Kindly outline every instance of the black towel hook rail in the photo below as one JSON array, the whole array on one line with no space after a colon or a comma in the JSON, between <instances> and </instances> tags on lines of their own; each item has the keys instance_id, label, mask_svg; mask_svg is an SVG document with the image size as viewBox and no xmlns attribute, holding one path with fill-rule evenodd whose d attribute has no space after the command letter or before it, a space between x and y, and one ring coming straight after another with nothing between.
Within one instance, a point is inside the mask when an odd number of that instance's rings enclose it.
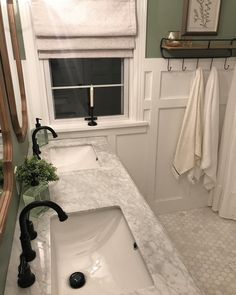
<instances>
[{"instance_id":1,"label":"black towel hook rail","mask_svg":"<svg viewBox=\"0 0 236 295\"><path fill-rule=\"evenodd\" d=\"M211 60L210 67L210 71L212 68L214 58L212 58Z\"/></svg>"},{"instance_id":2,"label":"black towel hook rail","mask_svg":"<svg viewBox=\"0 0 236 295\"><path fill-rule=\"evenodd\" d=\"M188 68L184 65L185 60L183 57L182 64L182 71L184 71Z\"/></svg>"},{"instance_id":3,"label":"black towel hook rail","mask_svg":"<svg viewBox=\"0 0 236 295\"><path fill-rule=\"evenodd\" d=\"M173 43L172 39L165 38L161 39L160 47L161 53L163 58L168 59L167 68L168 72L172 71L172 66L170 66L170 59L182 59L182 69L184 72L187 68L185 65L185 59L197 59L196 68L197 70L199 63L199 59L211 59L211 63L210 68L212 67L213 59L218 58L224 58L224 70L228 70L230 67L228 60L231 57L236 56L236 38L228 39L182 39L175 39Z\"/></svg>"},{"instance_id":4,"label":"black towel hook rail","mask_svg":"<svg viewBox=\"0 0 236 295\"><path fill-rule=\"evenodd\" d=\"M225 58L224 65L224 69L227 70L229 69L230 65L228 64L226 65L228 58Z\"/></svg>"},{"instance_id":5,"label":"black towel hook rail","mask_svg":"<svg viewBox=\"0 0 236 295\"><path fill-rule=\"evenodd\" d=\"M168 58L167 68L168 72L172 71L172 67L170 65L170 59Z\"/></svg>"},{"instance_id":6,"label":"black towel hook rail","mask_svg":"<svg viewBox=\"0 0 236 295\"><path fill-rule=\"evenodd\" d=\"M199 58L197 58L196 67L196 69L198 69L199 63Z\"/></svg>"}]
</instances>

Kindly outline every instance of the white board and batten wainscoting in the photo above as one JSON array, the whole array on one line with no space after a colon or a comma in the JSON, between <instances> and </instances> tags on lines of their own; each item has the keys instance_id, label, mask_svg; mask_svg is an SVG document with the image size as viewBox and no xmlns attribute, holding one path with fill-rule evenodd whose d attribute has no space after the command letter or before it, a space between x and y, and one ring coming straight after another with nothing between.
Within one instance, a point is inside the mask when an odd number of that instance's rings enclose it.
<instances>
[{"instance_id":1,"label":"white board and batten wainscoting","mask_svg":"<svg viewBox=\"0 0 236 295\"><path fill-rule=\"evenodd\" d=\"M149 174L147 188L147 197L148 201L155 213L163 213L172 211L189 209L207 206L208 194L201 183L193 185L184 177L178 181L173 177L171 170L171 165L183 118L189 94L191 84L196 68L197 60L185 60L186 71L182 71L182 59L171 60L172 71L168 73L167 66L167 60L161 59L145 59L144 74L144 105L151 107L151 121L149 135L149 141L148 160ZM218 69L220 84L220 131L222 127L226 104L236 58L232 58L228 61L230 65L229 71L224 70L224 59L214 59L213 64ZM211 59L201 59L198 64L203 68L205 82L209 73Z\"/></svg>"}]
</instances>

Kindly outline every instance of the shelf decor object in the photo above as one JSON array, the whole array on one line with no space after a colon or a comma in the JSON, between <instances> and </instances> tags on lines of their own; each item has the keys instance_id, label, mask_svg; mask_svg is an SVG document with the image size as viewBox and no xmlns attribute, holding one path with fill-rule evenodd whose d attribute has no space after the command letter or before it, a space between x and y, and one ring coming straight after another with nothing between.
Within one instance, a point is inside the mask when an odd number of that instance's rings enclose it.
<instances>
[{"instance_id":1,"label":"shelf decor object","mask_svg":"<svg viewBox=\"0 0 236 295\"><path fill-rule=\"evenodd\" d=\"M184 0L183 10L182 31L182 35L216 35L218 30L219 18L220 12L221 0Z\"/></svg>"}]
</instances>

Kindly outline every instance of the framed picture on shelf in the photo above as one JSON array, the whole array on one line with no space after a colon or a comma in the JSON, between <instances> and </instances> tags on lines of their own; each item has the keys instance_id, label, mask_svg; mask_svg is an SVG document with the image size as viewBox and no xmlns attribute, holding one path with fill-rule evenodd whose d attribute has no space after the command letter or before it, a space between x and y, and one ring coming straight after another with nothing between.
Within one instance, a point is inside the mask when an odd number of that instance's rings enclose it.
<instances>
[{"instance_id":1,"label":"framed picture on shelf","mask_svg":"<svg viewBox=\"0 0 236 295\"><path fill-rule=\"evenodd\" d=\"M184 0L183 13L182 31L182 35L216 35L218 30L219 17L220 13L221 0Z\"/></svg>"}]
</instances>

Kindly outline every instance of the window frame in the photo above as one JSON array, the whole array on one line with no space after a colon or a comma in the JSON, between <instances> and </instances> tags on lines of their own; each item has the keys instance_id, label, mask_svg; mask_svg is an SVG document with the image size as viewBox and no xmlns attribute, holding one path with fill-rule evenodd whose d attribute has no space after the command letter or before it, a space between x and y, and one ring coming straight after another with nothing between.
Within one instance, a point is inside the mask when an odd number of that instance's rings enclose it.
<instances>
[{"instance_id":1,"label":"window frame","mask_svg":"<svg viewBox=\"0 0 236 295\"><path fill-rule=\"evenodd\" d=\"M129 94L128 103L128 119L117 119L117 121L113 118L104 122L103 119L98 118L98 125L92 128L87 125L86 121L77 121L70 124L61 122L57 122L53 124L50 122L48 100L47 95L47 84L49 78L45 78L44 61L38 58L36 41L34 35L31 19L30 9L25 1L20 1L19 4L20 9L25 47L27 60L23 62L23 67L26 85L26 90L28 99L27 104L30 111L29 121L30 129L35 128L35 118L38 117L42 118L44 125L49 125L58 131L67 133L80 131L86 133L86 135L93 134L94 130L108 130L128 128L133 128L145 124L150 124L151 120L150 113L153 104L150 97L145 97L145 72L146 68L145 63L147 7L148 1L144 0L142 1L137 1L137 15L138 33L135 39L136 45L133 54L133 58L128 59L129 65L129 83L128 90Z\"/></svg>"},{"instance_id":2,"label":"window frame","mask_svg":"<svg viewBox=\"0 0 236 295\"><path fill-rule=\"evenodd\" d=\"M49 60L43 60L43 68L45 81L47 101L49 121L50 125L67 124L80 124L85 122L84 117L80 118L79 117L75 118L55 119L54 104L52 90L56 88L52 86L51 74ZM122 115L100 116L97 117L100 122L115 121L123 121L129 119L129 84L130 72L129 74L130 63L128 58L124 58L123 60L121 72L123 73L123 85L124 89L123 94L123 106L124 114ZM73 86L75 87L68 86L68 88L85 88L82 86ZM99 85L93 85L95 87ZM67 88L63 87L65 89ZM95 100L96 102L96 97Z\"/></svg>"}]
</instances>

